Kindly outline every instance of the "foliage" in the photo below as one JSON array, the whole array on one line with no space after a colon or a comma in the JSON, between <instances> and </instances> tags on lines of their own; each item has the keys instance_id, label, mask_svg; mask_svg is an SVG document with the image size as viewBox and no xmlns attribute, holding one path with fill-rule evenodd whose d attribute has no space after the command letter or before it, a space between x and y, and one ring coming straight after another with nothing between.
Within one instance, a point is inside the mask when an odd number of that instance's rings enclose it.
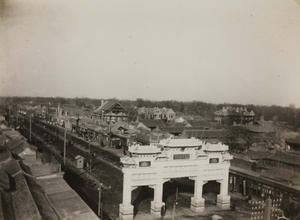
<instances>
[{"instance_id":1,"label":"foliage","mask_svg":"<svg viewBox=\"0 0 300 220\"><path fill-rule=\"evenodd\" d=\"M138 120L137 119L138 113L138 109L136 107L132 107L128 109L127 110L128 120L129 122L134 121Z\"/></svg>"},{"instance_id":2,"label":"foliage","mask_svg":"<svg viewBox=\"0 0 300 220\"><path fill-rule=\"evenodd\" d=\"M118 100L114 98L110 100L118 101L121 105L125 107L129 110L134 107L163 107L172 108L176 113L180 113L190 115L198 115L209 118L213 119L213 113L218 110L225 106L242 107L246 107L248 111L253 110L256 115L256 120L258 120L262 117L264 117L264 120L271 120L284 122L288 128L296 131L300 131L300 108L278 106L274 105L270 106L243 105L237 104L215 104L207 103L199 101L191 101L187 102L171 100L161 101L155 101L139 98L135 100ZM10 104L13 108L21 103L23 104L25 103L29 105L47 105L50 103L51 106L57 106L58 103L65 104L72 104L76 106L85 107L89 106L90 107L98 108L101 104L102 99L78 98L72 99L68 98L56 97L3 97L0 99L6 103L6 104ZM136 117L132 115L131 117Z\"/></svg>"}]
</instances>

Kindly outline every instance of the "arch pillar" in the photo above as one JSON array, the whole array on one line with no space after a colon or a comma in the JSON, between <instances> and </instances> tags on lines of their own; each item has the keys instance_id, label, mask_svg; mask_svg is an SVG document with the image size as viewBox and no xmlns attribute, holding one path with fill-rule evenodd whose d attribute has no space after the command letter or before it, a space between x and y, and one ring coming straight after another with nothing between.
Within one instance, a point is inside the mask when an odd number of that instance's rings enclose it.
<instances>
[{"instance_id":1,"label":"arch pillar","mask_svg":"<svg viewBox=\"0 0 300 220\"><path fill-rule=\"evenodd\" d=\"M199 176L198 176L194 178L189 178L192 179L195 181L194 186L194 197L191 198L191 204L190 209L195 212L203 212L204 210L205 204L205 200L202 196L203 190L203 184L204 184L208 181L203 181L201 177Z\"/></svg>"},{"instance_id":2,"label":"arch pillar","mask_svg":"<svg viewBox=\"0 0 300 220\"><path fill-rule=\"evenodd\" d=\"M160 217L161 215L161 209L163 205L165 205L166 204L162 201L163 191L163 182L161 182L154 185L148 186L154 189L154 198L152 202L151 200L151 215L153 216Z\"/></svg>"},{"instance_id":3,"label":"arch pillar","mask_svg":"<svg viewBox=\"0 0 300 220\"><path fill-rule=\"evenodd\" d=\"M228 194L228 174L226 179L225 177L223 180L216 181L220 183L220 193L221 194L217 195L217 207L221 208L222 209L230 209L230 196Z\"/></svg>"},{"instance_id":4,"label":"arch pillar","mask_svg":"<svg viewBox=\"0 0 300 220\"><path fill-rule=\"evenodd\" d=\"M133 220L134 214L134 208L132 204L131 203L131 194L132 190L136 188L131 186L130 175L129 173L124 172L124 169L123 172L123 197L122 204L119 205L119 214L120 220Z\"/></svg>"}]
</instances>

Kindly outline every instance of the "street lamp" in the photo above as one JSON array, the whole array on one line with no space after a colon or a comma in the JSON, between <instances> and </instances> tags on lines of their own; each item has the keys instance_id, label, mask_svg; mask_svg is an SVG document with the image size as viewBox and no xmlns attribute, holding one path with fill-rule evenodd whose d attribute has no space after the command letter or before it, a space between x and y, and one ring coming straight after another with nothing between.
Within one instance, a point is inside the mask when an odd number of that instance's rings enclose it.
<instances>
[{"instance_id":1,"label":"street lamp","mask_svg":"<svg viewBox=\"0 0 300 220\"><path fill-rule=\"evenodd\" d=\"M172 220L176 219L175 218L175 213L176 205L179 203L177 202L178 196L178 187L176 187L176 191L174 204L172 214Z\"/></svg>"},{"instance_id":2,"label":"street lamp","mask_svg":"<svg viewBox=\"0 0 300 220\"><path fill-rule=\"evenodd\" d=\"M103 183L99 182L99 186L98 191L99 191L98 202L98 215L100 218L101 220L102 218L102 214L101 210L102 212L101 201L101 190L102 184Z\"/></svg>"},{"instance_id":3,"label":"street lamp","mask_svg":"<svg viewBox=\"0 0 300 220\"><path fill-rule=\"evenodd\" d=\"M92 170L92 158L91 153L90 142L89 145L89 155L90 159L89 170L90 174L92 172L91 168Z\"/></svg>"},{"instance_id":4,"label":"street lamp","mask_svg":"<svg viewBox=\"0 0 300 220\"><path fill-rule=\"evenodd\" d=\"M98 191L99 191L98 198L98 215L100 218L101 220L102 218L102 210L101 195L101 191L102 193L101 189L102 187L107 190L107 189L111 189L111 186L109 186L102 184L99 180L99 184Z\"/></svg>"},{"instance_id":5,"label":"street lamp","mask_svg":"<svg viewBox=\"0 0 300 220\"><path fill-rule=\"evenodd\" d=\"M65 166L66 164L66 128L64 128L64 149L63 162Z\"/></svg>"}]
</instances>

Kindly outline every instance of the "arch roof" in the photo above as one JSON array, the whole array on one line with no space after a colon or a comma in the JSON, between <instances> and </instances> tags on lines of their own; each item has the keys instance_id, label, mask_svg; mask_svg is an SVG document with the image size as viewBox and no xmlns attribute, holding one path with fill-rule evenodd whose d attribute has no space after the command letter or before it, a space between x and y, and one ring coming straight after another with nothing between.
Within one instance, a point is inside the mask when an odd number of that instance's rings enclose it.
<instances>
[{"instance_id":1,"label":"arch roof","mask_svg":"<svg viewBox=\"0 0 300 220\"><path fill-rule=\"evenodd\" d=\"M172 147L196 147L204 144L204 142L198 139L193 138L189 139L169 139L171 138L167 139L161 140L159 144L163 146Z\"/></svg>"},{"instance_id":2,"label":"arch roof","mask_svg":"<svg viewBox=\"0 0 300 220\"><path fill-rule=\"evenodd\" d=\"M161 149L158 147L154 145L142 145L144 146L138 145L133 145L129 147L129 152L133 153L142 154L154 154L161 153Z\"/></svg>"}]
</instances>

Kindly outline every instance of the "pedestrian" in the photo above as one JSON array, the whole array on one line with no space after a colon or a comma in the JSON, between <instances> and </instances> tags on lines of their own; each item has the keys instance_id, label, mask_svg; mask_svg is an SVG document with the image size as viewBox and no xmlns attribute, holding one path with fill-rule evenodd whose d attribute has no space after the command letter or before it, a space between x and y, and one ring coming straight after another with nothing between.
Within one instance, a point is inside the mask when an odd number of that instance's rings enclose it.
<instances>
[{"instance_id":1,"label":"pedestrian","mask_svg":"<svg viewBox=\"0 0 300 220\"><path fill-rule=\"evenodd\" d=\"M161 208L161 218L165 218L164 217L166 213L166 208L164 204Z\"/></svg>"},{"instance_id":2,"label":"pedestrian","mask_svg":"<svg viewBox=\"0 0 300 220\"><path fill-rule=\"evenodd\" d=\"M234 201L231 206L231 211L235 213L236 205Z\"/></svg>"},{"instance_id":3,"label":"pedestrian","mask_svg":"<svg viewBox=\"0 0 300 220\"><path fill-rule=\"evenodd\" d=\"M100 145L103 147L105 147L103 140L101 138Z\"/></svg>"},{"instance_id":4,"label":"pedestrian","mask_svg":"<svg viewBox=\"0 0 300 220\"><path fill-rule=\"evenodd\" d=\"M126 146L123 146L123 154L126 155L127 154L126 151Z\"/></svg>"},{"instance_id":5,"label":"pedestrian","mask_svg":"<svg viewBox=\"0 0 300 220\"><path fill-rule=\"evenodd\" d=\"M248 195L246 199L246 202L248 202L252 200L252 199L251 195Z\"/></svg>"}]
</instances>

